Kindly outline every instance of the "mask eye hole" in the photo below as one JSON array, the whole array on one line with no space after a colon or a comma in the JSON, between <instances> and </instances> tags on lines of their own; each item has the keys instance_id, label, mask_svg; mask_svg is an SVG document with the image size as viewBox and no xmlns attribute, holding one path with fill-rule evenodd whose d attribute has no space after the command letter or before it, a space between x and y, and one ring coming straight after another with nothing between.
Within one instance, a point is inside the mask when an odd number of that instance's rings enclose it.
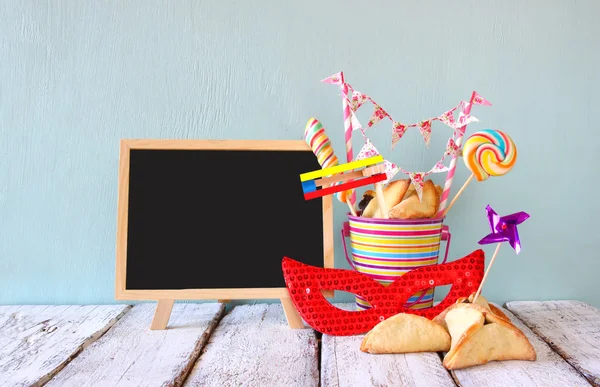
<instances>
[{"instance_id":1,"label":"mask eye hole","mask_svg":"<svg viewBox=\"0 0 600 387\"><path fill-rule=\"evenodd\" d=\"M335 296L338 301L332 303L334 298L326 298L329 303L334 307L343 311L350 312L354 312L361 311L369 308L358 308L356 301L357 297L361 297L354 293L346 291L340 290L335 290ZM322 289L322 294L327 291ZM370 309L370 303L369 306Z\"/></svg>"}]
</instances>

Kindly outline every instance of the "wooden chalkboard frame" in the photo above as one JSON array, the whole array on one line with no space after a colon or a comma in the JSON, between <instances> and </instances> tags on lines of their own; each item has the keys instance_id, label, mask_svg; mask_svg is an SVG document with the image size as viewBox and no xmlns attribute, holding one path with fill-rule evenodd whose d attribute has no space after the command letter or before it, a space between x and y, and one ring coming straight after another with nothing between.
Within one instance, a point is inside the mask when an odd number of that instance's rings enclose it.
<instances>
[{"instance_id":1,"label":"wooden chalkboard frame","mask_svg":"<svg viewBox=\"0 0 600 387\"><path fill-rule=\"evenodd\" d=\"M236 299L281 299L288 323L291 328L303 328L304 324L292 303L287 288L250 288L234 289L228 288L216 289L128 290L126 286L129 185L130 151L139 149L154 150L267 150L290 151L312 151L305 141L301 140L200 140L120 139L120 153L118 189L117 228L116 257L116 279L115 300L157 300L158 304L150 329L165 329L175 300L199 300L214 299L224 302ZM334 268L332 196L325 196L322 201L323 205L323 239L324 255L323 259L324 267L329 268ZM327 297L333 297L333 291L323 294Z\"/></svg>"}]
</instances>

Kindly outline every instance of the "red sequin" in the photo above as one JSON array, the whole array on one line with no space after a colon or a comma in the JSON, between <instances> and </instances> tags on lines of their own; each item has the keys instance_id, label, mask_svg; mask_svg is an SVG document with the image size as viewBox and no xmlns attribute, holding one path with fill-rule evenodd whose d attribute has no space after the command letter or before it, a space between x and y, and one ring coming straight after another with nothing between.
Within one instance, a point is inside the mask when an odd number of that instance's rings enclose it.
<instances>
[{"instance_id":1,"label":"red sequin","mask_svg":"<svg viewBox=\"0 0 600 387\"><path fill-rule=\"evenodd\" d=\"M431 319L456 302L459 297L467 297L476 291L482 280L484 273L484 252L480 249L456 261L438 265L418 268L410 271L388 286L384 286L366 275L352 270L325 268L310 266L285 256L282 261L282 268L287 288L293 303L303 319L314 329L325 334L340 336L349 336L367 332L381 321L399 313L407 313L419 315ZM373 307L360 311L349 311L340 309L331 304L322 294L320 290L330 290L349 291L364 298ZM429 308L413 309L404 306L412 295L436 286L448 285L452 285L445 299L437 305ZM420 279L429 278L429 269L433 269L435 281L425 281ZM301 281L310 277L313 281ZM466 264L472 269L464 269Z\"/></svg>"}]
</instances>

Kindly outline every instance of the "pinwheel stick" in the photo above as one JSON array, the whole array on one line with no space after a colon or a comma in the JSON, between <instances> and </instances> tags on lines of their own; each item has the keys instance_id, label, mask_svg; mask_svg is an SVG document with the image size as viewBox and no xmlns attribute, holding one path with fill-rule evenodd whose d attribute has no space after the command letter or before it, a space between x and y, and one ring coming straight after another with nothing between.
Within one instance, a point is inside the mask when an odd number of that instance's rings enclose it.
<instances>
[{"instance_id":1,"label":"pinwheel stick","mask_svg":"<svg viewBox=\"0 0 600 387\"><path fill-rule=\"evenodd\" d=\"M481 292L483 285L495 260L499 250L501 243L498 243L490 262L490 263L486 271L478 289L473 299L472 303L475 303L478 297Z\"/></svg>"}]
</instances>

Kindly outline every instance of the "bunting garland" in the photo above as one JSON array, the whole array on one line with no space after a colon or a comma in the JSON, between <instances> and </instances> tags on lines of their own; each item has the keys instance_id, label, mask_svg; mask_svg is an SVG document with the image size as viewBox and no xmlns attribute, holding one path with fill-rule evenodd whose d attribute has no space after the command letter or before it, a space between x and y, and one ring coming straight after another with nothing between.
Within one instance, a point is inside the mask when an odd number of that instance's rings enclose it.
<instances>
[{"instance_id":1,"label":"bunting garland","mask_svg":"<svg viewBox=\"0 0 600 387\"><path fill-rule=\"evenodd\" d=\"M350 107L352 130L360 130L364 137L366 138L365 130L358 120L355 113L364 103L368 101L372 103L374 109L366 128L370 128L387 117L392 122L392 150L405 133L408 128L418 127L420 132L427 147L429 147L431 136L431 130L432 122L437 120L454 129L454 138L458 133L460 136L460 129L468 123L479 121L478 119L470 115L466 115L462 112L469 103L463 100L459 105L437 117L433 117L413 124L405 124L397 121L369 96L361 92L357 91L349 84L344 81L343 71L328 77L320 82L332 84L339 86L342 92L342 97L346 100ZM489 104L488 101L479 96L472 102L482 104ZM461 112L459 118L455 120L453 114L459 107Z\"/></svg>"},{"instance_id":2,"label":"bunting garland","mask_svg":"<svg viewBox=\"0 0 600 387\"><path fill-rule=\"evenodd\" d=\"M480 121L475 117L470 115L469 102L461 101L458 105L436 117L431 118L412 124L407 124L397 121L369 96L356 90L344 80L343 72L340 72L320 81L339 86L341 91L344 104L349 107L350 125L346 125L346 131L360 130L366 142L355 159L358 160L378 155L380 154L366 135L366 130L387 118L391 121L392 127L391 149L393 149L409 128L417 127L426 145L430 145L433 121L438 121L453 129L453 135L448 141L444 154L441 158L432 168L425 172L415 172L407 171L386 159L384 162L387 179L382 183L386 184L399 172L408 175L414 186L420 200L422 200L423 185L427 176L434 173L448 172L450 168L443 163L448 155L454 159L462 154L459 142L465 132L467 124ZM373 112L368 122L366 129L361 126L355 112L368 101L373 105ZM473 104L492 106L489 102L474 91L474 96L471 100ZM460 115L455 119L454 114L458 110Z\"/></svg>"}]
</instances>

